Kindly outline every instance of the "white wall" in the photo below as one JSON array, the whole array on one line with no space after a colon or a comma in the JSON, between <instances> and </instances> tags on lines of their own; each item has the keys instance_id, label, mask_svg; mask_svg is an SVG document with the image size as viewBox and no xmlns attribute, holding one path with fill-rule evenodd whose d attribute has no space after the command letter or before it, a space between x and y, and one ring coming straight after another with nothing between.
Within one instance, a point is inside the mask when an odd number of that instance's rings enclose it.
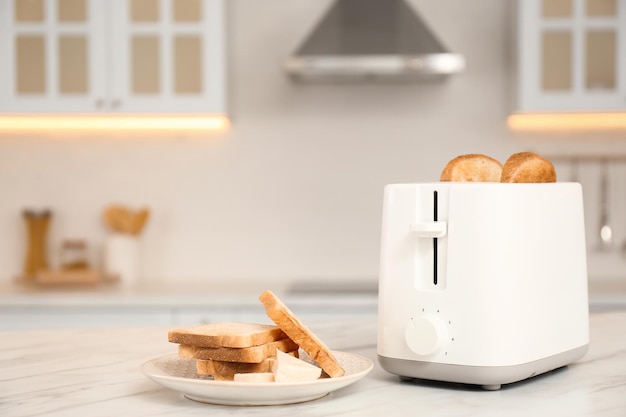
<instances>
[{"instance_id":1,"label":"white wall","mask_svg":"<svg viewBox=\"0 0 626 417\"><path fill-rule=\"evenodd\" d=\"M25 248L25 230L20 214L23 207L51 207L55 214L50 239L52 254L57 255L58 242L65 237L87 238L95 251L107 233L100 219L104 207L112 203L149 206L154 214L142 238L143 249L142 266L144 281L284 280L315 278L329 280L377 280L382 189L386 183L437 180L444 163L458 154L480 152L504 161L511 153L526 150L551 153L605 151L626 153L626 137L619 133L603 138L512 135L506 128L505 118L512 109L514 55L513 2L497 0L446 1L412 1L450 49L465 54L468 70L440 84L404 85L360 85L306 86L294 84L280 71L281 60L295 48L330 2L317 0L228 0L229 26L229 99L233 125L227 133L195 137L176 136L167 138L94 136L68 139L58 135L0 138L0 281L11 281L21 271ZM596 262L601 275L620 275L626 264L616 255L608 262ZM595 193L595 184L589 179L589 189ZM566 174L569 166L556 166Z\"/></svg>"}]
</instances>

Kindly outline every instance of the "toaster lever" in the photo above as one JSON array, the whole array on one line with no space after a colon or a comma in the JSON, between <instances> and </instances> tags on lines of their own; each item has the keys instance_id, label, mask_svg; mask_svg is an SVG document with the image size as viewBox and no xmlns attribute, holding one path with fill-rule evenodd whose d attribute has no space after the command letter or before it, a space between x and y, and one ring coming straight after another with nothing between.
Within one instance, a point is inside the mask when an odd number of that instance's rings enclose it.
<instances>
[{"instance_id":1,"label":"toaster lever","mask_svg":"<svg viewBox=\"0 0 626 417\"><path fill-rule=\"evenodd\" d=\"M423 222L413 223L410 225L411 231L415 232L419 237L430 238L439 238L445 236L447 232L447 222L443 221L433 221L431 222Z\"/></svg>"}]
</instances>

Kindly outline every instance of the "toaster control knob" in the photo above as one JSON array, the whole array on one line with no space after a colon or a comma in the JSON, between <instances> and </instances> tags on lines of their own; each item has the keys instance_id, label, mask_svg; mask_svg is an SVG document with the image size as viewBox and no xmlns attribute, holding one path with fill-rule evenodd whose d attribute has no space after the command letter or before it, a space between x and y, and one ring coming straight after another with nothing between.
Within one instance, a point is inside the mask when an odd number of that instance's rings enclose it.
<instances>
[{"instance_id":1,"label":"toaster control knob","mask_svg":"<svg viewBox=\"0 0 626 417\"><path fill-rule=\"evenodd\" d=\"M439 317L432 315L421 315L412 318L407 325L405 331L405 339L407 344L412 351L418 355L423 356L428 356L436 354L443 348L445 340L447 340L447 328L445 324Z\"/></svg>"}]
</instances>

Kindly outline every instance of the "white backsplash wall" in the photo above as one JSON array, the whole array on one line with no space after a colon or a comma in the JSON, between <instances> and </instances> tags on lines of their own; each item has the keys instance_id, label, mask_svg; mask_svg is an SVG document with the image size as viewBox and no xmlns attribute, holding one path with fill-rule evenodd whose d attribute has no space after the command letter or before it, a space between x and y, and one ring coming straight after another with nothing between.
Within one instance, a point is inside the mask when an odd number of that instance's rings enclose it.
<instances>
[{"instance_id":1,"label":"white backsplash wall","mask_svg":"<svg viewBox=\"0 0 626 417\"><path fill-rule=\"evenodd\" d=\"M181 135L166 137L96 135L68 138L55 134L37 137L0 137L0 281L9 282L21 272L27 238L20 211L26 207L49 207L55 212L50 237L51 261L56 262L61 238L85 238L92 246L94 263L99 264L98 250L107 232L101 221L102 210L111 203L150 207L153 214L142 237L141 275L144 282L208 282L226 280L263 280L267 282L310 279L352 281L377 279L382 196L384 184L396 182L436 181L446 161L459 154L481 152L504 161L512 152L527 151L570 153L605 150L626 153L626 136L614 133L609 139L514 135L506 129L505 118L512 108L514 59L513 2L497 0L452 1L412 1L449 48L466 56L467 70L443 83L399 85L296 85L280 69L282 59L295 49L330 2L317 0L228 0L229 70L229 102L233 126L226 132L197 137ZM626 264L618 255L604 255L589 262L603 276L620 276L626 269ZM594 200L585 201L590 219L596 220ZM594 196L596 183L584 184ZM567 172L568 165L556 167Z\"/></svg>"}]
</instances>

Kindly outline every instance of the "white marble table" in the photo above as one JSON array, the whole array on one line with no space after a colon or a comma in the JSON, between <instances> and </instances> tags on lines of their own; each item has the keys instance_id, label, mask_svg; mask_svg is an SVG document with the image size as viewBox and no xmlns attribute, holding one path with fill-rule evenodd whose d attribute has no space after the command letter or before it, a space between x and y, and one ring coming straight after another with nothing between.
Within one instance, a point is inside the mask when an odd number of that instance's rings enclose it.
<instances>
[{"instance_id":1,"label":"white marble table","mask_svg":"<svg viewBox=\"0 0 626 417\"><path fill-rule=\"evenodd\" d=\"M143 375L138 366L149 358L175 352L175 346L167 341L167 328L157 327L130 329L115 329L20 331L0 333L0 417L29 416L63 417L82 416L205 416L209 415L282 416L464 416L563 416L626 417L626 311L593 313L591 317L591 346L586 356L568 367L522 382L505 386L499 391L484 391L476 387L430 382L400 382L396 376L386 373L377 364L368 376L348 387L315 401L291 405L255 407L234 407L203 404L186 399L179 393L163 388ZM375 324L369 320L349 323L309 324L331 348L361 354L376 361Z\"/></svg>"}]
</instances>

